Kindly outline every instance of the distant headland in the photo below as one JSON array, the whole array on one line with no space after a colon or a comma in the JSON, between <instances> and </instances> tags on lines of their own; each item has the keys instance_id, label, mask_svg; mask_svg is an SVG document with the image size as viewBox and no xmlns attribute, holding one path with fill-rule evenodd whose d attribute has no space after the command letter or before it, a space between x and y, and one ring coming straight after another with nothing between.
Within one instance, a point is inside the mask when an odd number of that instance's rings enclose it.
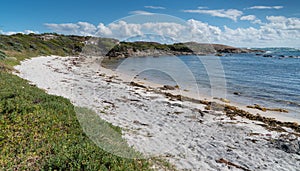
<instances>
[{"instance_id":1,"label":"distant headland","mask_svg":"<svg viewBox=\"0 0 300 171\"><path fill-rule=\"evenodd\" d=\"M62 35L54 33L46 33L42 34L28 34L0 35L0 58L13 57L22 58L45 55L52 55L67 56L71 55L75 56L89 54L98 55L102 56L123 58L135 56L152 56L175 55L203 55L212 54L220 56L225 53L257 53L264 52L261 50L257 50L242 48L238 48L226 45L191 42L168 44L162 44L155 42L147 42L143 41L131 42L123 42L116 39L108 38L98 38L87 36L66 35Z\"/></svg>"}]
</instances>

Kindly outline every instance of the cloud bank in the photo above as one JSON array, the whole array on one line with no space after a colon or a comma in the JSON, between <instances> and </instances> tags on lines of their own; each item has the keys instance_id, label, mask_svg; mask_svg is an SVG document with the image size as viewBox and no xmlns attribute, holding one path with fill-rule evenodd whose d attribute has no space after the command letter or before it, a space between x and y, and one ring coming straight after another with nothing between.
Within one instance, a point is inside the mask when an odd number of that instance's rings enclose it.
<instances>
[{"instance_id":1,"label":"cloud bank","mask_svg":"<svg viewBox=\"0 0 300 171\"><path fill-rule=\"evenodd\" d=\"M124 40L131 37L148 34L157 34L157 35L169 37L180 42L194 41L201 42L221 43L235 46L252 47L285 46L300 47L300 18L287 18L283 16L266 16L267 23L261 23L258 28L251 27L245 28L236 28L234 29L227 26L221 27L214 26L204 22L192 19L188 20L184 26L182 23L162 22L148 22L140 24L133 23L129 23L125 21L119 21L105 26L102 22L96 26L86 22L54 24L45 24L45 26L55 32L66 34L71 34L89 36L109 37ZM251 15L241 17L241 20L257 21L256 16Z\"/></svg>"}]
</instances>

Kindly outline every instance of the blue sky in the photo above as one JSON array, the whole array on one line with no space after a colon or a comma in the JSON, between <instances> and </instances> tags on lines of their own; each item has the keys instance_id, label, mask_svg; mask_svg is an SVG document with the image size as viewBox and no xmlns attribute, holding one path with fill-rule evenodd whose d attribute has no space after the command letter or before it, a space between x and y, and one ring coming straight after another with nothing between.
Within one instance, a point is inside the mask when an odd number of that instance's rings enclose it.
<instances>
[{"instance_id":1,"label":"blue sky","mask_svg":"<svg viewBox=\"0 0 300 171\"><path fill-rule=\"evenodd\" d=\"M94 0L53 0L49 1L37 0L7 0L1 2L0 21L0 33L5 34L10 34L14 32L28 32L32 31L41 33L46 32L60 32L68 35L68 27L59 24L66 24L82 22L91 24L97 27L100 23L107 27L111 23L122 18L133 14L148 15L152 13L160 13L178 17L186 21L195 21L200 22L200 25L206 24L207 27L217 27L212 32L219 32L218 28L222 33L233 34L234 37L240 34L245 34L252 29L261 33L271 32L275 35L270 35L270 39L276 39L276 35L278 42L273 46L291 46L300 47L299 37L291 36L299 32L300 4L300 0L190 0L186 1L178 0L113 0L106 1ZM206 33L213 39L210 41L230 44L234 45L235 39L227 40L229 37L225 38L221 37L213 37L212 33ZM69 34L74 34L90 35L92 32L76 31L73 29ZM240 38L238 41L246 46L255 46L257 43L250 44ZM283 42L279 38L286 39L291 38L296 39L289 42ZM259 36L258 38L267 41L268 37ZM258 46L263 46L265 42L258 42ZM271 41L265 46L272 46ZM109 35L102 34L107 38ZM288 32L283 30L294 30ZM54 25L46 25L49 24L58 24ZM282 27L278 26L282 23Z\"/></svg>"}]
</instances>

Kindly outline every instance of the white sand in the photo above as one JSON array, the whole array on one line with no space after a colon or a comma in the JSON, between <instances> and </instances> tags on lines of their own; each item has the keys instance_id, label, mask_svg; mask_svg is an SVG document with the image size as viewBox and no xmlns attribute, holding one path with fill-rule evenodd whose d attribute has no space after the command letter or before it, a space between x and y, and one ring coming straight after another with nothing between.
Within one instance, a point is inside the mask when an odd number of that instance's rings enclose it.
<instances>
[{"instance_id":1,"label":"white sand","mask_svg":"<svg viewBox=\"0 0 300 171\"><path fill-rule=\"evenodd\" d=\"M18 75L23 78L28 80L40 88L44 89L49 93L65 97L70 99L74 105L88 107L98 112L101 118L113 124L123 128L123 136L129 144L139 151L150 156L159 156L168 160L179 169L196 170L242 170L233 166L229 166L215 161L222 158L246 169L253 170L300 170L300 156L292 153L288 153L276 148L268 139L276 138L282 134L286 134L267 130L257 124L262 123L238 117L236 120L231 120L221 112L210 111L203 116L196 110L204 110L205 105L182 101L171 100L160 94L156 94L143 88L129 86L127 82L131 81L125 75L103 68L89 60L80 63L80 65L74 66L73 57L64 58L51 56L53 57L40 57L25 61L19 66L14 67L19 71ZM271 111L267 113L252 109L247 109L241 106L240 107L251 112L271 116ZM158 87L159 85L143 81L147 86ZM290 118L281 118L281 120L297 121ZM113 78L108 78L111 76L116 76ZM275 112L272 116L277 116ZM259 133L254 135L250 133Z\"/></svg>"}]
</instances>

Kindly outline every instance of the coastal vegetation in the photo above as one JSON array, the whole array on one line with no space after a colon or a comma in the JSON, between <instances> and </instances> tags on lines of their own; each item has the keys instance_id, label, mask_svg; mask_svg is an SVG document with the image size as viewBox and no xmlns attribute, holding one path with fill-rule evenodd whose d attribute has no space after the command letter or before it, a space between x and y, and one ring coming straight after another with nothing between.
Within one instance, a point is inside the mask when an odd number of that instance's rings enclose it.
<instances>
[{"instance_id":1,"label":"coastal vegetation","mask_svg":"<svg viewBox=\"0 0 300 171\"><path fill-rule=\"evenodd\" d=\"M59 35L54 33L49 34L45 33L46 34L31 34L27 35L23 34L18 34L7 36L9 35L0 35L0 59L7 57L13 57L18 60L9 60L12 65L16 64L20 61L30 57L53 55L65 56L70 55L78 55L81 51L84 45L84 41L88 40L90 37Z\"/></svg>"},{"instance_id":2,"label":"coastal vegetation","mask_svg":"<svg viewBox=\"0 0 300 171\"><path fill-rule=\"evenodd\" d=\"M78 121L74 107L69 100L62 97L51 95L22 79L12 74L13 69L12 66L17 64L24 59L40 55L76 55L80 52L83 45L82 41L86 40L86 37L70 36L65 36L53 34L35 35L26 35L19 34L10 36L0 35L0 122L0 170L151 170L150 160L122 158L109 153L99 147L89 139L82 129ZM121 129L106 122L106 125L117 131L121 139Z\"/></svg>"},{"instance_id":3,"label":"coastal vegetation","mask_svg":"<svg viewBox=\"0 0 300 171\"><path fill-rule=\"evenodd\" d=\"M155 42L144 42L121 42L115 46L108 52L106 56L111 57L120 57L145 56L152 56L175 55L201 55L214 54L218 56L222 56L222 53L242 53L263 52L260 50L254 50L241 48L237 48L229 46L217 44L209 44L193 42L180 43L168 44L162 44Z\"/></svg>"},{"instance_id":4,"label":"coastal vegetation","mask_svg":"<svg viewBox=\"0 0 300 171\"><path fill-rule=\"evenodd\" d=\"M162 44L155 42L146 42L142 41L132 42L120 42L119 40L108 38L97 38L88 36L60 35L55 33L33 34L22 34L9 35L0 35L0 60L9 57L14 57L5 62L14 65L19 63L17 62L30 57L51 55L66 56L70 55L74 56L83 55L98 55L112 57L148 56L177 55L196 55L215 54L219 55L223 53L238 53L261 52L261 50L255 50L240 48L217 44L210 44L191 42L168 44Z\"/></svg>"}]
</instances>

